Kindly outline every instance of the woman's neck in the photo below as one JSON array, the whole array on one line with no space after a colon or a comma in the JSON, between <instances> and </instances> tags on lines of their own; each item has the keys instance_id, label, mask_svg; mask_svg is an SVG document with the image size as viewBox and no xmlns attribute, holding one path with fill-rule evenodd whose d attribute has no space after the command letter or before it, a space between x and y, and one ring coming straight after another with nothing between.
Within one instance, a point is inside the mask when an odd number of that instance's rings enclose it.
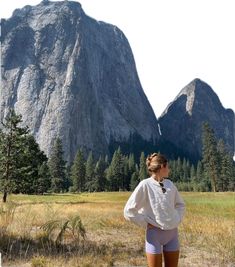
<instances>
[{"instance_id":1,"label":"woman's neck","mask_svg":"<svg viewBox=\"0 0 235 267\"><path fill-rule=\"evenodd\" d=\"M152 177L158 182L162 182L164 179L165 178L161 176L156 174L153 174Z\"/></svg>"}]
</instances>

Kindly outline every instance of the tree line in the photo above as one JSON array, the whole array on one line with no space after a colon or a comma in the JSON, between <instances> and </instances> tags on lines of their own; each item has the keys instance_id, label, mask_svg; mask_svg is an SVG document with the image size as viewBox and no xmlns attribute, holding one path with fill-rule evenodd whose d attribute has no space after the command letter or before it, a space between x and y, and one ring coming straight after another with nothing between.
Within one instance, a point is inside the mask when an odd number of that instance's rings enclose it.
<instances>
[{"instance_id":1,"label":"tree line","mask_svg":"<svg viewBox=\"0 0 235 267\"><path fill-rule=\"evenodd\" d=\"M22 120L22 116L16 114L14 110L10 110L9 114L2 123L2 127L0 131L0 189L3 195L3 201L6 201L8 193L38 194L48 193L73 192L124 191L133 190L139 182L149 176L146 169L145 161L146 156L143 151L137 159L134 154L124 155L119 147L109 160L109 156L100 156L97 160L90 151L87 159L81 149L79 149L72 164L68 165L64 159L63 152L62 140L58 138L55 140L49 160L39 146L33 136L29 134L29 127L21 127ZM203 145L202 152L202 158L196 165L192 164L186 159L169 160L169 165L171 170L170 177L180 190L185 191L235 191L235 165L231 155L226 150L226 148L222 140L217 140L213 131L207 123L203 127L202 141Z\"/></svg>"}]
</instances>

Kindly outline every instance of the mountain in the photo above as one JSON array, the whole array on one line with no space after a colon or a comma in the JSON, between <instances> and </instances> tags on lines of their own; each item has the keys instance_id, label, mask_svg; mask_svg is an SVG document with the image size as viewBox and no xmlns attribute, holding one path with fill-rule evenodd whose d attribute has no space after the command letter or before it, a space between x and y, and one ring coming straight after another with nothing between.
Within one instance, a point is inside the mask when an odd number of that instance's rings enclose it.
<instances>
[{"instance_id":1,"label":"mountain","mask_svg":"<svg viewBox=\"0 0 235 267\"><path fill-rule=\"evenodd\" d=\"M60 137L63 141L66 161L72 161L78 148L82 147L85 152L92 151L97 155L111 153L119 144L128 151L138 150L140 151L152 146L158 141L160 135L157 126L157 120L140 84L132 52L128 41L122 32L115 26L93 19L86 15L78 2L68 1L52 2L43 0L38 6L26 6L21 9L16 9L10 19L1 21L2 35L2 86L0 100L0 120L7 115L9 108L14 107L17 113L22 114L24 123L28 126L42 149L49 155L55 138Z\"/></svg>"},{"instance_id":2,"label":"mountain","mask_svg":"<svg viewBox=\"0 0 235 267\"><path fill-rule=\"evenodd\" d=\"M207 121L214 130L215 134L218 139L223 139L229 152L231 152L232 156L235 150L234 144L235 136L235 119L234 112L230 109L225 109L222 105L218 97L209 85L199 79L195 79L182 89L173 102L170 103L159 119L159 124L163 139L162 143L167 147L169 154L171 149L174 149L173 153L196 160L200 158L202 153L202 124Z\"/></svg>"}]
</instances>

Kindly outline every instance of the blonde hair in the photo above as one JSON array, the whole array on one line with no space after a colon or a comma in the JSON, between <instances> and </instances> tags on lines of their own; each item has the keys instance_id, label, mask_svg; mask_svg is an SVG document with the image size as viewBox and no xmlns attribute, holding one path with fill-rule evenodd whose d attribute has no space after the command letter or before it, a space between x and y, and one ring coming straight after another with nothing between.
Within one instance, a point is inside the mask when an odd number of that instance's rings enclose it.
<instances>
[{"instance_id":1,"label":"blonde hair","mask_svg":"<svg viewBox=\"0 0 235 267\"><path fill-rule=\"evenodd\" d=\"M164 165L162 166L166 167L168 161L167 160L165 156L159 153L154 153L150 155L149 155L146 160L146 164L149 174L156 173L161 169L161 165Z\"/></svg>"}]
</instances>

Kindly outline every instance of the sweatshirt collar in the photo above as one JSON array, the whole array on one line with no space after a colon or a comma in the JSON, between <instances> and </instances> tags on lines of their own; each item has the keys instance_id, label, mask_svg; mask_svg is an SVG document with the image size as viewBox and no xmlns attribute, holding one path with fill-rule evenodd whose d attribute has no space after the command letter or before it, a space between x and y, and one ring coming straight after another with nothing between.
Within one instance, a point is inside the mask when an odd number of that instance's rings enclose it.
<instances>
[{"instance_id":1,"label":"sweatshirt collar","mask_svg":"<svg viewBox=\"0 0 235 267\"><path fill-rule=\"evenodd\" d=\"M157 180L156 181L152 175L151 178L151 179L153 183L159 186L160 186L159 182ZM164 183L165 179L164 177L163 180L162 179L161 183Z\"/></svg>"}]
</instances>

